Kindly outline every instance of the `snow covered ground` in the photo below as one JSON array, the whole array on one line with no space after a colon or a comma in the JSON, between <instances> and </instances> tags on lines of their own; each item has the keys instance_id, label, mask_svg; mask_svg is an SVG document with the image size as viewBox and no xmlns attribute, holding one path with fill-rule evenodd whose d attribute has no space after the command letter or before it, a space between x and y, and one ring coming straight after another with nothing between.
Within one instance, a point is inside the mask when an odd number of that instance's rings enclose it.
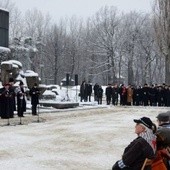
<instances>
[{"instance_id":1,"label":"snow covered ground","mask_svg":"<svg viewBox=\"0 0 170 170\"><path fill-rule=\"evenodd\" d=\"M6 126L8 120L0 120L0 163L1 169L10 170L109 170L116 160L120 158L124 149L136 136L134 133L134 124L133 119L142 117L143 116L149 116L156 124L156 117L158 113L169 110L168 108L154 107L128 107L116 106L118 107L102 105L103 106L87 106L79 107L74 109L60 110L49 109L47 110L40 109L40 123L37 122L37 117L27 113L22 120L23 125L17 125L21 121L16 117L10 121L11 126Z\"/></svg>"}]
</instances>

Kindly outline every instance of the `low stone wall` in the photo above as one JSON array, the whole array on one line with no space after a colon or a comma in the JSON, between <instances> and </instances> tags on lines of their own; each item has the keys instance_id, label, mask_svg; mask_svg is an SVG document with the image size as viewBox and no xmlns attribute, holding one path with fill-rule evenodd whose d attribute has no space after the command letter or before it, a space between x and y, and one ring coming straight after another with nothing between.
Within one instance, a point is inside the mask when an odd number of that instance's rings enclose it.
<instances>
[{"instance_id":1,"label":"low stone wall","mask_svg":"<svg viewBox=\"0 0 170 170\"><path fill-rule=\"evenodd\" d=\"M79 103L64 103L66 102L60 103L54 103L40 102L40 106L41 105L45 107L52 107L58 109L64 109L78 107L79 105Z\"/></svg>"}]
</instances>

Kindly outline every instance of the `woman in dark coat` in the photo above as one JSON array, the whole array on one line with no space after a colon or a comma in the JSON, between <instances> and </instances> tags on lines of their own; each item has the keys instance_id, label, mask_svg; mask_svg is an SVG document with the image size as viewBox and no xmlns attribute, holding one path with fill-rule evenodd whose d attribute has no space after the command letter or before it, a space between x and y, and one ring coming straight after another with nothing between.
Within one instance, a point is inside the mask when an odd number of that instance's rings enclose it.
<instances>
[{"instance_id":1,"label":"woman in dark coat","mask_svg":"<svg viewBox=\"0 0 170 170\"><path fill-rule=\"evenodd\" d=\"M121 160L117 161L112 168L112 170L141 170L143 164L146 158L151 159L152 159L155 157L156 147L156 137L153 132L154 129L155 131L155 127L151 120L147 117L142 117L142 118L138 120L136 118L134 121L136 124L135 129L135 133L139 136L129 144L125 149Z\"/></svg>"},{"instance_id":2,"label":"woman in dark coat","mask_svg":"<svg viewBox=\"0 0 170 170\"><path fill-rule=\"evenodd\" d=\"M36 82L33 87L31 89L29 93L31 97L32 112L32 115L37 115L37 106L39 103L39 96L40 92L38 88Z\"/></svg>"}]
</instances>

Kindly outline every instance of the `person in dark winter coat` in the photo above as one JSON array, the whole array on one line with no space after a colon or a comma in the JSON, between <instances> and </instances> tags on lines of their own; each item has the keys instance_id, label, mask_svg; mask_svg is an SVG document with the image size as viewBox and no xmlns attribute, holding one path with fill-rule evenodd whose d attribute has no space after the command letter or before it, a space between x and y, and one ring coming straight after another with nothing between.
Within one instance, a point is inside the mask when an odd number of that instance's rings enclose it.
<instances>
[{"instance_id":1,"label":"person in dark winter coat","mask_svg":"<svg viewBox=\"0 0 170 170\"><path fill-rule=\"evenodd\" d=\"M133 99L133 105L139 106L140 104L141 106L142 100L142 91L141 86L136 87L138 88L134 88Z\"/></svg>"},{"instance_id":2,"label":"person in dark winter coat","mask_svg":"<svg viewBox=\"0 0 170 170\"><path fill-rule=\"evenodd\" d=\"M110 105L111 101L112 91L111 83L110 85L109 83L105 90L106 100L107 105Z\"/></svg>"},{"instance_id":3,"label":"person in dark winter coat","mask_svg":"<svg viewBox=\"0 0 170 170\"><path fill-rule=\"evenodd\" d=\"M165 169L169 170L170 168L170 137L169 138L170 130L170 113L169 111L167 112L159 113L157 117L156 116L158 124L158 129L156 133L157 137L157 152L156 157L153 163L158 164L156 163L162 161L163 166L165 166L164 170ZM160 169L162 170L164 168Z\"/></svg>"},{"instance_id":4,"label":"person in dark winter coat","mask_svg":"<svg viewBox=\"0 0 170 170\"><path fill-rule=\"evenodd\" d=\"M163 106L168 106L168 103L167 103L169 96L168 97L168 92L169 90L167 85L165 85L163 89Z\"/></svg>"},{"instance_id":5,"label":"person in dark winter coat","mask_svg":"<svg viewBox=\"0 0 170 170\"><path fill-rule=\"evenodd\" d=\"M22 81L21 81L18 88L16 89L17 99L17 111L18 117L24 117L23 113L26 111L26 100L25 96L26 98L26 93L24 89L24 85Z\"/></svg>"},{"instance_id":6,"label":"person in dark winter coat","mask_svg":"<svg viewBox=\"0 0 170 170\"><path fill-rule=\"evenodd\" d=\"M112 104L114 105L118 105L118 97L119 89L117 84L115 84L112 89Z\"/></svg>"},{"instance_id":7,"label":"person in dark winter coat","mask_svg":"<svg viewBox=\"0 0 170 170\"><path fill-rule=\"evenodd\" d=\"M120 96L120 105L126 105L127 103L127 90L124 84L122 84L119 90Z\"/></svg>"},{"instance_id":8,"label":"person in dark winter coat","mask_svg":"<svg viewBox=\"0 0 170 170\"><path fill-rule=\"evenodd\" d=\"M13 118L14 116L14 111L16 111L16 103L15 96L16 98L14 83L15 83L13 78L9 78L9 82L10 86L9 89L11 96L10 101L12 110L11 110L10 114L10 118Z\"/></svg>"},{"instance_id":9,"label":"person in dark winter coat","mask_svg":"<svg viewBox=\"0 0 170 170\"><path fill-rule=\"evenodd\" d=\"M102 86L99 85L99 87L97 93L98 104L102 104L103 91Z\"/></svg>"},{"instance_id":10,"label":"person in dark winter coat","mask_svg":"<svg viewBox=\"0 0 170 170\"><path fill-rule=\"evenodd\" d=\"M86 87L87 89L87 97L89 102L91 102L91 98L92 90L92 84L89 82Z\"/></svg>"},{"instance_id":11,"label":"person in dark winter coat","mask_svg":"<svg viewBox=\"0 0 170 170\"><path fill-rule=\"evenodd\" d=\"M32 112L32 115L37 115L37 106L39 103L39 98L40 92L38 88L36 82L33 87L31 89L29 93L31 97Z\"/></svg>"},{"instance_id":12,"label":"person in dark winter coat","mask_svg":"<svg viewBox=\"0 0 170 170\"><path fill-rule=\"evenodd\" d=\"M155 124L147 117L143 117L139 119L134 119L134 121L136 124L135 129L135 133L138 135L137 138L132 141L125 149L121 159L114 164L112 168L112 170L141 170L143 164L146 158L151 159L152 159L155 157L156 147L156 136L153 131L154 129L155 131Z\"/></svg>"},{"instance_id":13,"label":"person in dark winter coat","mask_svg":"<svg viewBox=\"0 0 170 170\"><path fill-rule=\"evenodd\" d=\"M96 83L93 88L94 92L94 101L98 101L97 95L98 97L98 91L99 87L98 83Z\"/></svg>"},{"instance_id":14,"label":"person in dark winter coat","mask_svg":"<svg viewBox=\"0 0 170 170\"><path fill-rule=\"evenodd\" d=\"M149 89L148 84L144 84L144 87L142 89L142 98L143 104L144 106L148 106L149 105L148 100L149 102L149 96L148 92L149 94Z\"/></svg>"},{"instance_id":15,"label":"person in dark winter coat","mask_svg":"<svg viewBox=\"0 0 170 170\"><path fill-rule=\"evenodd\" d=\"M82 103L83 99L85 103L87 100L87 85L85 81L83 81L80 87L80 95L81 99L80 99Z\"/></svg>"},{"instance_id":16,"label":"person in dark winter coat","mask_svg":"<svg viewBox=\"0 0 170 170\"><path fill-rule=\"evenodd\" d=\"M10 92L10 84L8 83L7 82L1 90L0 89L1 104L1 117L2 119L6 119L13 118L13 114L14 110L13 103L12 104L13 94L11 90Z\"/></svg>"},{"instance_id":17,"label":"person in dark winter coat","mask_svg":"<svg viewBox=\"0 0 170 170\"><path fill-rule=\"evenodd\" d=\"M162 86L159 86L157 90L157 98L158 106L163 106L164 105L163 102L163 90Z\"/></svg>"},{"instance_id":18,"label":"person in dark winter coat","mask_svg":"<svg viewBox=\"0 0 170 170\"><path fill-rule=\"evenodd\" d=\"M157 95L157 91L156 86L155 88L153 84L149 89L148 94L149 96L150 106L156 106L157 104L157 99L156 101Z\"/></svg>"}]
</instances>

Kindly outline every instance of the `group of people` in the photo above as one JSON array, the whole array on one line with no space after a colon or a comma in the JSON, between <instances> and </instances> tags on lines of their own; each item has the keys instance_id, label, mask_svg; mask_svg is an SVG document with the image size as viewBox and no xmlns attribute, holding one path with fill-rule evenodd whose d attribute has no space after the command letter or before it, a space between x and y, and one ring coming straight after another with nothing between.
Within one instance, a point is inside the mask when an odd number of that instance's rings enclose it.
<instances>
[{"instance_id":1,"label":"group of people","mask_svg":"<svg viewBox=\"0 0 170 170\"><path fill-rule=\"evenodd\" d=\"M167 84L157 85L153 85L149 86L148 84L144 84L144 86L134 86L130 85L126 86L123 84L119 86L117 84L111 85L113 84L108 84L105 90L106 104L108 105L112 104L113 105L119 105L117 104L123 105L148 106L165 106L169 107L170 105L170 86L166 85ZM89 97L89 101L91 101L92 90L94 90L94 101L98 101L98 104L102 104L103 95L104 91L101 86L97 82L92 89L92 85L83 81L80 87L80 89L81 103L84 99L84 101L88 101L88 95Z\"/></svg>"},{"instance_id":2,"label":"group of people","mask_svg":"<svg viewBox=\"0 0 170 170\"><path fill-rule=\"evenodd\" d=\"M103 90L101 86L96 83L93 88L92 85L90 82L86 83L86 81L83 81L81 85L80 86L80 101L83 102L81 101L87 102L87 101L91 102L91 98L93 90L94 90L94 101L96 101L99 103L97 104L102 104Z\"/></svg>"},{"instance_id":3,"label":"group of people","mask_svg":"<svg viewBox=\"0 0 170 170\"><path fill-rule=\"evenodd\" d=\"M83 102L81 101L87 102L87 101L91 102L92 89L92 85L89 81L89 83L86 83L86 81L83 81L80 87L80 101Z\"/></svg>"},{"instance_id":4,"label":"group of people","mask_svg":"<svg viewBox=\"0 0 170 170\"><path fill-rule=\"evenodd\" d=\"M169 107L170 105L170 86L167 85L163 83L162 85L153 85L149 86L148 84L144 84L144 86L143 87L139 86L137 87L130 85L126 87L123 84L120 88L120 104L123 105L133 105L140 106L138 105L149 106L165 106Z\"/></svg>"},{"instance_id":5,"label":"group of people","mask_svg":"<svg viewBox=\"0 0 170 170\"><path fill-rule=\"evenodd\" d=\"M135 133L137 134L137 138L132 141L125 149L121 159L119 160L113 165L112 170L166 170L170 170L170 111L164 113L160 113L157 117L157 121L158 123L157 125L151 121L151 119L147 117L143 117L139 119L134 119L135 124L136 122L135 129ZM145 160L149 160L149 164L147 164Z\"/></svg>"},{"instance_id":6,"label":"group of people","mask_svg":"<svg viewBox=\"0 0 170 170\"><path fill-rule=\"evenodd\" d=\"M24 112L26 112L26 106L27 96L29 95L31 96L32 114L33 115L37 115L37 106L39 103L39 96L40 92L38 88L36 82L34 85L30 90L31 91L27 92L26 91L24 87L24 84L21 80L18 87L14 87L14 79L12 78L10 78L8 83L5 83L1 89L0 87L0 116L2 119L6 119L13 118L14 116L14 111L18 111L17 112L18 117L24 117Z\"/></svg>"},{"instance_id":7,"label":"group of people","mask_svg":"<svg viewBox=\"0 0 170 170\"><path fill-rule=\"evenodd\" d=\"M166 85L167 84L157 85L153 85L149 86L148 84L144 84L144 86L143 87L139 86L137 87L130 85L129 85L126 87L123 83L119 88L117 84L116 83L113 87L111 84L108 84L107 88L106 86L106 93L105 91L106 98L106 102L108 105L111 104L111 100L113 105L117 105L118 103L119 95L120 97L120 105L124 105L147 106L165 106L169 107L170 105L170 86Z\"/></svg>"}]
</instances>

